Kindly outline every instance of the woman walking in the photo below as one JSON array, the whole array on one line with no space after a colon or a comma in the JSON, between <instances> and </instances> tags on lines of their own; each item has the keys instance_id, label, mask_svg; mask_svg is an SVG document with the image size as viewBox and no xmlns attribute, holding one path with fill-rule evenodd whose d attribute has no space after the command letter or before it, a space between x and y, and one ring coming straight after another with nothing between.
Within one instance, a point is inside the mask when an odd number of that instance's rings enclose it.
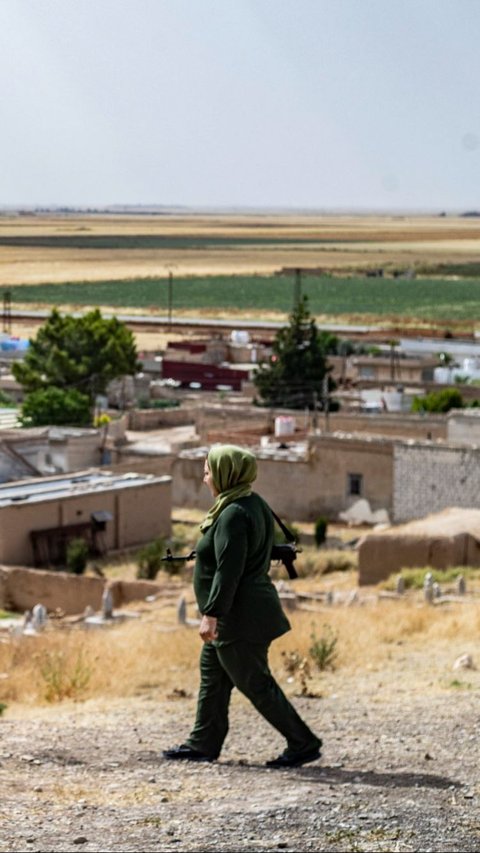
<instances>
[{"instance_id":1,"label":"woman walking","mask_svg":"<svg viewBox=\"0 0 480 853\"><path fill-rule=\"evenodd\" d=\"M268 574L274 534L273 518L268 504L251 489L257 473L256 457L249 450L231 445L221 445L211 449L205 462L204 480L215 500L200 528L203 535L198 543L194 574L194 589L201 616L199 632L204 644L200 656L200 683L195 724L186 742L164 751L164 757L171 760L213 761L219 756L228 730L228 713L232 688L236 687L248 698L257 710L286 740L286 748L279 756L267 762L267 766L275 768L295 767L320 758L321 741L300 717L271 674L268 663L268 652L271 641L290 630L290 624L282 609L277 592Z\"/></svg>"}]
</instances>

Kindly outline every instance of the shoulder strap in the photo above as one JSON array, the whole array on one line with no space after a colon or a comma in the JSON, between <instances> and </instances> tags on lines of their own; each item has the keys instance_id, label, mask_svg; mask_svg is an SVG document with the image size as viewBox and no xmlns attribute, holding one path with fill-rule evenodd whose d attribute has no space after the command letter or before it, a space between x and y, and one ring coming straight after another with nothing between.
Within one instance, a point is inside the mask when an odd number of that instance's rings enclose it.
<instances>
[{"instance_id":1,"label":"shoulder strap","mask_svg":"<svg viewBox=\"0 0 480 853\"><path fill-rule=\"evenodd\" d=\"M270 506L270 510L275 520L282 531L287 541L292 543L296 542L296 538L294 534L290 531L273 510Z\"/></svg>"}]
</instances>

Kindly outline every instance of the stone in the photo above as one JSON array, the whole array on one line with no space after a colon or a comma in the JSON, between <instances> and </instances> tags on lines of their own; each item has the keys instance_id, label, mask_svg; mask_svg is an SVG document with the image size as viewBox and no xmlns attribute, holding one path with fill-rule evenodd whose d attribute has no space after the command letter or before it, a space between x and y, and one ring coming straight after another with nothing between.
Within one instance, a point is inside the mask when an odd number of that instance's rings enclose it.
<instances>
[{"instance_id":1,"label":"stone","mask_svg":"<svg viewBox=\"0 0 480 853\"><path fill-rule=\"evenodd\" d=\"M404 593L405 589L405 580L403 576L399 574L399 576L396 583L396 592L400 595Z\"/></svg>"},{"instance_id":2,"label":"stone","mask_svg":"<svg viewBox=\"0 0 480 853\"><path fill-rule=\"evenodd\" d=\"M104 619L111 619L113 616L113 598L112 593L109 587L105 587L102 597L102 615Z\"/></svg>"},{"instance_id":3,"label":"stone","mask_svg":"<svg viewBox=\"0 0 480 853\"><path fill-rule=\"evenodd\" d=\"M185 596L181 596L177 603L177 620L179 624L186 624L187 620L187 609L186 600Z\"/></svg>"},{"instance_id":4,"label":"stone","mask_svg":"<svg viewBox=\"0 0 480 853\"><path fill-rule=\"evenodd\" d=\"M38 631L44 628L47 622L48 617L46 608L43 604L37 603L33 608L32 613L32 617L31 622L34 629Z\"/></svg>"},{"instance_id":5,"label":"stone","mask_svg":"<svg viewBox=\"0 0 480 853\"><path fill-rule=\"evenodd\" d=\"M466 592L466 583L465 579L463 575L460 575L457 579L456 586L456 590L458 595L464 595Z\"/></svg>"},{"instance_id":6,"label":"stone","mask_svg":"<svg viewBox=\"0 0 480 853\"><path fill-rule=\"evenodd\" d=\"M432 573L428 572L425 577L423 586L425 602L432 603L434 598L433 578Z\"/></svg>"},{"instance_id":7,"label":"stone","mask_svg":"<svg viewBox=\"0 0 480 853\"><path fill-rule=\"evenodd\" d=\"M472 656L469 654L463 654L457 658L453 665L453 670L466 669L476 669L476 666L474 664Z\"/></svg>"}]
</instances>

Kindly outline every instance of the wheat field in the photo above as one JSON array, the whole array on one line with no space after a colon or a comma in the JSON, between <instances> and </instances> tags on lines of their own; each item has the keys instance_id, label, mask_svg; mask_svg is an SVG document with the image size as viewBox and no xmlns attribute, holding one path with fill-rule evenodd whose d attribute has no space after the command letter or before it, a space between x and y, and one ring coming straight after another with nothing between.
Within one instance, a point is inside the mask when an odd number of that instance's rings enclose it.
<instances>
[{"instance_id":1,"label":"wheat field","mask_svg":"<svg viewBox=\"0 0 480 853\"><path fill-rule=\"evenodd\" d=\"M126 215L44 214L0 217L0 286L29 284L121 279L136 277L179 275L242 274L271 274L285 267L325 268L338 272L389 264L410 265L444 262L465 264L477 261L480 248L480 222L474 217L395 216L239 215Z\"/></svg>"}]
</instances>

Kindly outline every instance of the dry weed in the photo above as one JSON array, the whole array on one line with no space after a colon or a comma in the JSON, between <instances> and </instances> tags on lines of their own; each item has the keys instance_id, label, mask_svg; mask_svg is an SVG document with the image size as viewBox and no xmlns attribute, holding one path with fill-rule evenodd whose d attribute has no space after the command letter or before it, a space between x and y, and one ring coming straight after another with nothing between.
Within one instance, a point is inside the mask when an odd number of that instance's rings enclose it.
<instances>
[{"instance_id":1,"label":"dry weed","mask_svg":"<svg viewBox=\"0 0 480 853\"><path fill-rule=\"evenodd\" d=\"M104 698L109 701L128 696L177 700L194 697L198 683L198 658L201 646L196 627L177 625L175 604L159 600L135 618L101 629L52 626L38 637L20 636L0 644L1 701L5 703L43 704L64 699L84 700ZM433 606L426 604L419 593L401 600L380 599L372 595L352 604L316 605L313 611L296 610L288 613L293 629L271 646L271 668L283 685L295 672L294 662L309 662L302 670L304 696L308 685L314 685L312 695L322 694L315 684L328 683L334 690L354 673L402 669L404 678L414 679L415 671L411 661L425 653L433 659L438 654L453 663L457 656L468 651L475 656L480 628L480 609L474 601ZM320 640L326 631L335 639L335 668L333 672L319 672L311 653L312 638ZM193 615L193 604L190 598L189 615Z\"/></svg>"}]
</instances>

